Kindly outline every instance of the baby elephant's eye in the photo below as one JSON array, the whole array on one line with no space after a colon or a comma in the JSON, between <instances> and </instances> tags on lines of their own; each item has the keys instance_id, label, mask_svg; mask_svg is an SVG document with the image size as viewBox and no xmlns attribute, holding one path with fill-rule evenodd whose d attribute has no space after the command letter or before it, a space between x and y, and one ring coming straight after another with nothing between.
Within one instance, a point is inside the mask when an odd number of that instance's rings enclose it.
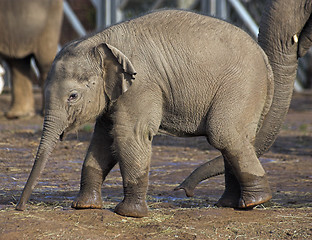
<instances>
[{"instance_id":1,"label":"baby elephant's eye","mask_svg":"<svg viewBox=\"0 0 312 240\"><path fill-rule=\"evenodd\" d=\"M77 99L78 98L78 94L76 93L71 93L68 99L68 101L73 101Z\"/></svg>"}]
</instances>

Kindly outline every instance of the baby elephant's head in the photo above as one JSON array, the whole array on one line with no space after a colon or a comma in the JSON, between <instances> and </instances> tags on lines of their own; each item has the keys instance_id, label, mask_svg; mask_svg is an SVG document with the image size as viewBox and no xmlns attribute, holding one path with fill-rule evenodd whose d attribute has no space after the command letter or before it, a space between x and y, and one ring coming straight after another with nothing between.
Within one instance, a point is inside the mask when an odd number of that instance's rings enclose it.
<instances>
[{"instance_id":1,"label":"baby elephant's head","mask_svg":"<svg viewBox=\"0 0 312 240\"><path fill-rule=\"evenodd\" d=\"M48 159L58 140L63 138L69 131L83 124L94 120L107 111L111 103L118 99L118 97L128 90L134 80L135 70L129 59L118 49L108 44L104 43L94 46L87 40L72 43L64 48L56 57L54 61L45 84L45 114L44 125L40 143L33 168L28 180L25 186L19 203L16 208L19 210L23 210L28 199Z\"/></svg>"},{"instance_id":2,"label":"baby elephant's head","mask_svg":"<svg viewBox=\"0 0 312 240\"><path fill-rule=\"evenodd\" d=\"M108 109L108 105L118 98L122 94L127 91L134 79L135 71L133 66L128 58L118 49L108 44L101 44L97 46L89 47L90 43L84 41L71 44L58 54L53 64L45 86L45 106L46 116L45 120L49 122L51 118L59 121L58 125L62 130L60 134L61 138L71 130L76 128L83 124L94 120Z\"/></svg>"}]
</instances>

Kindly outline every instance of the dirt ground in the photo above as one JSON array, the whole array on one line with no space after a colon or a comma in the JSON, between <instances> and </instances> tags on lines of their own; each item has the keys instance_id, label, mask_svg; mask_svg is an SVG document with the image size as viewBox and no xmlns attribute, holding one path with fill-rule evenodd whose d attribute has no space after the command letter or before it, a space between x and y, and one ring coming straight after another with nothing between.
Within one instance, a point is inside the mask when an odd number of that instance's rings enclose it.
<instances>
[{"instance_id":1,"label":"dirt ground","mask_svg":"<svg viewBox=\"0 0 312 240\"><path fill-rule=\"evenodd\" d=\"M113 212L114 207L122 198L122 183L118 166L109 174L103 186L103 209L95 210L73 210L70 206L79 189L81 165L92 133L92 123L83 127L76 133L70 134L65 141L58 144L50 159L40 180L32 195L25 211L21 212L14 209L31 169L40 139L43 119L39 116L30 119L16 120L7 120L0 115L0 239L166 239L312 239L312 92L295 94L287 119L277 140L271 150L260 159L267 172L273 192L273 200L250 211L215 208L214 204L222 194L224 186L224 176L215 177L203 182L197 187L194 198L187 198L182 191L172 191L195 167L209 159L218 156L218 152L209 146L204 138L177 138L161 136L156 137L154 141L148 196L149 216L141 219L122 217ZM1 94L0 99L0 108L3 112L9 108L10 94ZM41 101L37 93L37 103Z\"/></svg>"}]
</instances>

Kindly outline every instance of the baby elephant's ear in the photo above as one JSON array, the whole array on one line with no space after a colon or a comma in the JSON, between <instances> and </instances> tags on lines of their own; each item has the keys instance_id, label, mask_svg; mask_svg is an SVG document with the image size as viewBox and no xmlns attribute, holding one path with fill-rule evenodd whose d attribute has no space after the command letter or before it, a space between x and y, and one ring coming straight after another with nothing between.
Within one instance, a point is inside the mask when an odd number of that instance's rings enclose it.
<instances>
[{"instance_id":1,"label":"baby elephant's ear","mask_svg":"<svg viewBox=\"0 0 312 240\"><path fill-rule=\"evenodd\" d=\"M115 100L129 89L133 82L135 78L136 72L133 65L127 57L121 51L114 47L106 43L103 43L93 48L92 52L94 56L99 62L101 67L105 69L104 88L105 92L110 100Z\"/></svg>"},{"instance_id":2,"label":"baby elephant's ear","mask_svg":"<svg viewBox=\"0 0 312 240\"><path fill-rule=\"evenodd\" d=\"M134 79L134 75L136 75L136 72L130 60L119 50L113 46L109 44L106 43L106 45L111 51L114 56L121 66L124 72L130 74L132 79Z\"/></svg>"}]
</instances>

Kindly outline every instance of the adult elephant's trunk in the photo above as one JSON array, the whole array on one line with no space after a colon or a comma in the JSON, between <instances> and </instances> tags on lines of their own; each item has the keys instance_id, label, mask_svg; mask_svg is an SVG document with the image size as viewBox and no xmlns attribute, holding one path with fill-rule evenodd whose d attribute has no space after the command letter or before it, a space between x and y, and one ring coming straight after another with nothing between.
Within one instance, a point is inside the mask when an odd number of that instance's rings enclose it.
<instances>
[{"instance_id":1,"label":"adult elephant's trunk","mask_svg":"<svg viewBox=\"0 0 312 240\"><path fill-rule=\"evenodd\" d=\"M278 0L280 1L271 1L263 14L262 19L260 24L258 40L259 44L263 49L267 55L273 71L274 77L274 94L271 107L257 135L255 143L255 149L259 157L268 150L274 142L278 134L287 114L292 96L298 63L298 35L304 26L305 20L300 30L300 25L293 12L296 7L296 3L293 7L289 7L290 2ZM289 13L288 13L287 9L291 9ZM296 1L290 1L295 3Z\"/></svg>"},{"instance_id":2,"label":"adult elephant's trunk","mask_svg":"<svg viewBox=\"0 0 312 240\"><path fill-rule=\"evenodd\" d=\"M274 142L286 117L289 107L293 91L298 61L298 55L303 55L311 44L312 31L311 29L312 23L309 19L311 11L312 4L304 4L305 1L292 0L288 1L280 0L269 0L261 20L258 39L259 44L267 55L273 71L274 77L274 92L272 105L262 124L257 135L254 145L258 157L267 151ZM192 193L197 184L203 180L224 172L224 167L221 163L223 157L219 157L210 161L209 164L206 163L200 166L191 173L177 189L184 189L188 195ZM300 47L297 46L299 41Z\"/></svg>"},{"instance_id":3,"label":"adult elephant's trunk","mask_svg":"<svg viewBox=\"0 0 312 240\"><path fill-rule=\"evenodd\" d=\"M31 171L30 175L24 188L19 202L16 207L17 210L24 210L26 206L26 202L27 202L45 166L50 155L61 135L63 131L65 126L64 121L60 119L60 114L52 111L46 114L44 122L43 130L40 143L35 160L34 164Z\"/></svg>"},{"instance_id":4,"label":"adult elephant's trunk","mask_svg":"<svg viewBox=\"0 0 312 240\"><path fill-rule=\"evenodd\" d=\"M224 163L223 156L221 155L203 164L194 170L179 186L174 189L174 190L178 190L182 189L184 190L187 197L193 197L194 195L194 190L198 184L202 181L207 179L208 178L216 176L224 173Z\"/></svg>"}]
</instances>

